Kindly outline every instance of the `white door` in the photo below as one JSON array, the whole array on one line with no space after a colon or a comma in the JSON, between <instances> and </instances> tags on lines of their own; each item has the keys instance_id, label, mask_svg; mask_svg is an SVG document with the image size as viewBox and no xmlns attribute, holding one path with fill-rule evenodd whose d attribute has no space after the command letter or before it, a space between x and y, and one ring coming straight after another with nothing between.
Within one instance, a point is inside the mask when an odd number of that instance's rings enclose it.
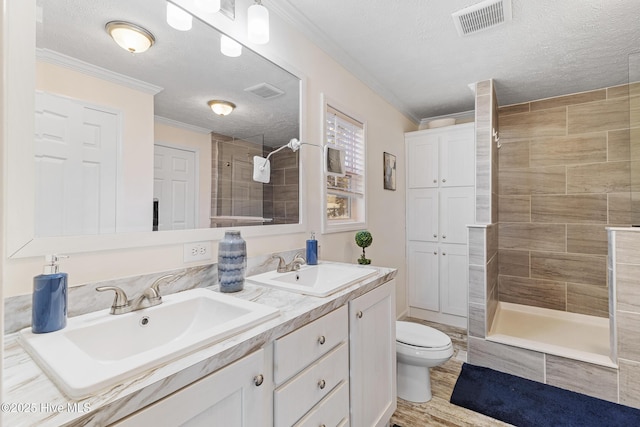
<instances>
[{"instance_id":1,"label":"white door","mask_svg":"<svg viewBox=\"0 0 640 427\"><path fill-rule=\"evenodd\" d=\"M467 246L455 244L442 244L440 247L440 277L441 299L441 309L443 313L466 317L467 313L468 266L467 261Z\"/></svg>"},{"instance_id":2,"label":"white door","mask_svg":"<svg viewBox=\"0 0 640 427\"><path fill-rule=\"evenodd\" d=\"M191 229L195 228L196 202L196 153L192 151L156 144L154 148L154 199L158 200L159 215L158 230L172 230Z\"/></svg>"},{"instance_id":3,"label":"white door","mask_svg":"<svg viewBox=\"0 0 640 427\"><path fill-rule=\"evenodd\" d=\"M396 323L395 304L395 279L349 302L350 370L351 426L387 426L390 419L397 406L396 377L396 358L395 327Z\"/></svg>"},{"instance_id":4,"label":"white door","mask_svg":"<svg viewBox=\"0 0 640 427\"><path fill-rule=\"evenodd\" d=\"M439 233L438 218L439 204L438 189L409 189L407 196L407 215L408 219L407 230L407 239L410 241L424 241L437 242Z\"/></svg>"},{"instance_id":5,"label":"white door","mask_svg":"<svg viewBox=\"0 0 640 427\"><path fill-rule=\"evenodd\" d=\"M440 146L440 183L441 187L463 186L473 186L475 182L475 129L473 124L467 124L452 127L447 129L443 134Z\"/></svg>"},{"instance_id":6,"label":"white door","mask_svg":"<svg viewBox=\"0 0 640 427\"><path fill-rule=\"evenodd\" d=\"M116 201L118 146L120 138L119 113L105 107L89 105L81 101L37 91L35 119L36 128L34 149L36 168L36 237L72 235L114 233L116 228Z\"/></svg>"},{"instance_id":7,"label":"white door","mask_svg":"<svg viewBox=\"0 0 640 427\"><path fill-rule=\"evenodd\" d=\"M447 243L454 243L467 244L467 225L474 223L475 219L475 189L472 187L455 187L453 188L441 188L439 204L440 205L439 216L440 223L439 224L440 242Z\"/></svg>"},{"instance_id":8,"label":"white door","mask_svg":"<svg viewBox=\"0 0 640 427\"><path fill-rule=\"evenodd\" d=\"M410 306L433 311L439 311L439 248L437 244L426 242L409 242L408 249L408 286Z\"/></svg>"},{"instance_id":9,"label":"white door","mask_svg":"<svg viewBox=\"0 0 640 427\"><path fill-rule=\"evenodd\" d=\"M438 186L438 159L439 135L435 134L408 135L406 140L407 150L406 149L409 175L408 176L408 188L429 188Z\"/></svg>"}]
</instances>

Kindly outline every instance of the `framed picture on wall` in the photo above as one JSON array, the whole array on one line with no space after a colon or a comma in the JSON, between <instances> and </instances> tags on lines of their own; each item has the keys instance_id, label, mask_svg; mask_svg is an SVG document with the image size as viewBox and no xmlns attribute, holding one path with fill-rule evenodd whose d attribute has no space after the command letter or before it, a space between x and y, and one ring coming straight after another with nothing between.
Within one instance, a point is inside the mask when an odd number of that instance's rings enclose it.
<instances>
[{"instance_id":1,"label":"framed picture on wall","mask_svg":"<svg viewBox=\"0 0 640 427\"><path fill-rule=\"evenodd\" d=\"M396 191L396 156L390 153L384 152L383 155L383 162L384 184L384 189Z\"/></svg>"}]
</instances>

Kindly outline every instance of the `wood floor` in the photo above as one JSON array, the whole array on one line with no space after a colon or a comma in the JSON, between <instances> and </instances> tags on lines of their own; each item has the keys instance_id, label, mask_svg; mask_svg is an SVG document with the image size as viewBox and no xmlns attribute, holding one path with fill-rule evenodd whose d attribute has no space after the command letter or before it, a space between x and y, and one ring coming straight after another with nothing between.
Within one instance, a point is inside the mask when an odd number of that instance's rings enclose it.
<instances>
[{"instance_id":1,"label":"wood floor","mask_svg":"<svg viewBox=\"0 0 640 427\"><path fill-rule=\"evenodd\" d=\"M402 427L445 426L449 427L456 426L482 427L507 426L510 425L483 415L449 403L449 400L463 363L466 359L467 339L466 331L462 329L411 318L405 320L421 323L434 327L450 336L454 347L454 354L452 358L441 366L431 369L432 392L433 396L431 401L421 404L409 402L398 398L398 407L391 420L391 425L397 424Z\"/></svg>"}]
</instances>

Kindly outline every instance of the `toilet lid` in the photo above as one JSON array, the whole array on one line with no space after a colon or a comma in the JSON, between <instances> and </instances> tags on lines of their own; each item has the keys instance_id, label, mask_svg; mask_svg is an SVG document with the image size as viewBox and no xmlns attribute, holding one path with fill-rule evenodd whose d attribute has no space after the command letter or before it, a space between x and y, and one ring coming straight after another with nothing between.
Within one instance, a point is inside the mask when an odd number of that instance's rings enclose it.
<instances>
[{"instance_id":1,"label":"toilet lid","mask_svg":"<svg viewBox=\"0 0 640 427\"><path fill-rule=\"evenodd\" d=\"M405 344L420 347L431 348L448 346L451 342L450 337L444 333L428 326L421 324L412 322L400 321L396 321L396 340Z\"/></svg>"}]
</instances>

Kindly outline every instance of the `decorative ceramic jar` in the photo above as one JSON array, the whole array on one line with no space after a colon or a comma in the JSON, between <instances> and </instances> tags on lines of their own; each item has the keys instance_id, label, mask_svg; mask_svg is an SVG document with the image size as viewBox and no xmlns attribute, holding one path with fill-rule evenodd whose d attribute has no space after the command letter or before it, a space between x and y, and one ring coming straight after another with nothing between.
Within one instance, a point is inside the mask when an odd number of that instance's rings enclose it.
<instances>
[{"instance_id":1,"label":"decorative ceramic jar","mask_svg":"<svg viewBox=\"0 0 640 427\"><path fill-rule=\"evenodd\" d=\"M224 238L219 242L218 255L218 278L221 292L237 292L243 289L246 266L246 241L240 236L240 231L231 230L225 232Z\"/></svg>"}]
</instances>

